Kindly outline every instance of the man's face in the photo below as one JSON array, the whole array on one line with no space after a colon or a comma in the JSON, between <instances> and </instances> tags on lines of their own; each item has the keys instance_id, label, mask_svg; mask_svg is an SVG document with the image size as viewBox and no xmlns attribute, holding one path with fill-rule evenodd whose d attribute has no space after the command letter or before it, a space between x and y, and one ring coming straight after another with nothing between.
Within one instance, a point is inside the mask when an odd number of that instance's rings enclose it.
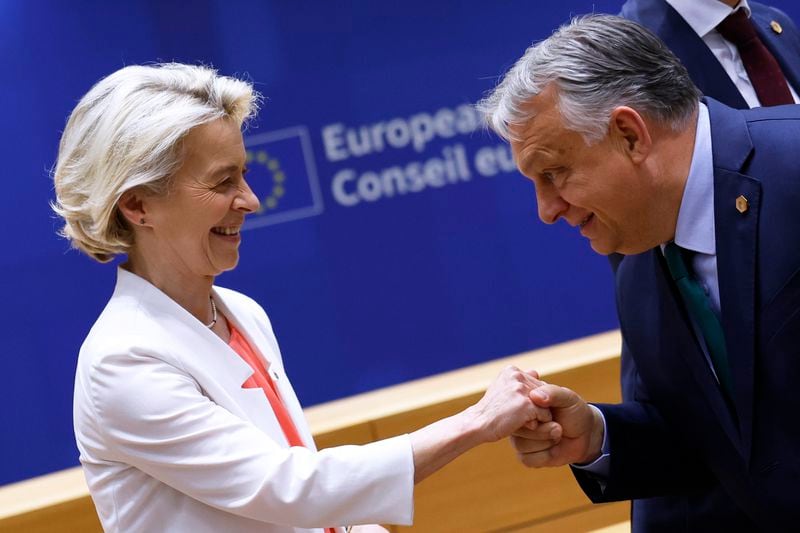
<instances>
[{"instance_id":1,"label":"man's face","mask_svg":"<svg viewBox=\"0 0 800 533\"><path fill-rule=\"evenodd\" d=\"M557 99L554 87L550 86L529 102L535 113L534 118L521 126L512 126L512 132L521 141L512 141L511 148L520 172L534 183L539 216L544 223L551 224L563 217L572 227L578 227L596 252L605 255L616 252L628 254L640 253L660 243L653 233L651 203L655 198L653 188L637 163L630 157L628 140L612 132L591 146L587 145L580 134L565 128L557 106Z\"/></svg>"}]
</instances>

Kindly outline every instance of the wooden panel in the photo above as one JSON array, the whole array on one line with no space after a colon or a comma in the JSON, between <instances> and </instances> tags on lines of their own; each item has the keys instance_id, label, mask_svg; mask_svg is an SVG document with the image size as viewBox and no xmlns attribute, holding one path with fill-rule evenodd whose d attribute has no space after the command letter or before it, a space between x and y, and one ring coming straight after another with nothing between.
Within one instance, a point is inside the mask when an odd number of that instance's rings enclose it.
<instances>
[{"instance_id":1,"label":"wooden panel","mask_svg":"<svg viewBox=\"0 0 800 533\"><path fill-rule=\"evenodd\" d=\"M496 530L492 533L508 532L521 533L585 532L600 533L630 533L630 523L628 519L630 515L630 506L628 502L618 502L609 504L590 505L573 512L560 516L548 517L541 521L508 529ZM597 527L605 524L609 525L602 527Z\"/></svg>"},{"instance_id":2,"label":"wooden panel","mask_svg":"<svg viewBox=\"0 0 800 533\"><path fill-rule=\"evenodd\" d=\"M441 374L330 402L305 409L305 413L314 434L322 433L336 429L381 419L397 414L409 413L418 409L482 393L494 377L506 366L512 365L525 369L536 369L543 375L552 376L564 371L619 357L621 339L618 331L612 331L513 356L507 357ZM618 375L612 384L619 381Z\"/></svg>"},{"instance_id":3,"label":"wooden panel","mask_svg":"<svg viewBox=\"0 0 800 533\"><path fill-rule=\"evenodd\" d=\"M68 502L55 505L46 506L24 514L12 516L0 520L0 529L5 533L102 533L102 529L93 504L90 497L86 496Z\"/></svg>"},{"instance_id":4,"label":"wooden panel","mask_svg":"<svg viewBox=\"0 0 800 533\"><path fill-rule=\"evenodd\" d=\"M418 485L415 495L415 511L414 526L400 529L401 531L478 532L513 526L550 515L569 511L587 505L587 499L576 485L568 468L546 469L534 472L528 470L518 463L508 443L503 441L475 449L452 463L435 475Z\"/></svg>"},{"instance_id":5,"label":"wooden panel","mask_svg":"<svg viewBox=\"0 0 800 533\"><path fill-rule=\"evenodd\" d=\"M401 531L486 531L514 527L579 509L591 504L576 483L568 467L552 469L528 469L519 464L507 440L472 449L418 486L415 491L415 510L414 527L397 528ZM547 380L569 387L590 399L605 402L617 401L619 397L618 377L619 367L618 359L610 359L579 368L542 376ZM406 432L456 412L476 401L481 395L467 397L375 421L378 436L382 438Z\"/></svg>"},{"instance_id":6,"label":"wooden panel","mask_svg":"<svg viewBox=\"0 0 800 533\"><path fill-rule=\"evenodd\" d=\"M71 468L5 486L0 488L0 520L11 516L22 515L47 506L55 506L78 499L88 495L83 473L80 468Z\"/></svg>"},{"instance_id":7,"label":"wooden panel","mask_svg":"<svg viewBox=\"0 0 800 533\"><path fill-rule=\"evenodd\" d=\"M358 444L356 445L366 444L377 440L372 423L363 423L353 426L348 426L337 429L327 431L323 433L314 433L314 440L318 449L327 448L347 444Z\"/></svg>"},{"instance_id":8,"label":"wooden panel","mask_svg":"<svg viewBox=\"0 0 800 533\"><path fill-rule=\"evenodd\" d=\"M21 482L0 488L0 530L10 533L67 532L101 532L102 530L86 486L83 471L79 468L72 468Z\"/></svg>"},{"instance_id":9,"label":"wooden panel","mask_svg":"<svg viewBox=\"0 0 800 533\"><path fill-rule=\"evenodd\" d=\"M629 520L627 520L622 522L598 529L592 531L592 533L631 533L631 524Z\"/></svg>"}]
</instances>

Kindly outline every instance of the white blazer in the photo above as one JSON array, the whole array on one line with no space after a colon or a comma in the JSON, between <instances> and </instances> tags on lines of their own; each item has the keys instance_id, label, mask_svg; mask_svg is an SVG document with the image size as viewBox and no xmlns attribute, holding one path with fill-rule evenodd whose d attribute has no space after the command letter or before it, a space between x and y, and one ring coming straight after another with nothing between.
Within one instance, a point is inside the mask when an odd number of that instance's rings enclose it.
<instances>
[{"instance_id":1,"label":"white blazer","mask_svg":"<svg viewBox=\"0 0 800 533\"><path fill-rule=\"evenodd\" d=\"M214 287L214 297L218 307L263 358L307 447L289 447L262 389L241 387L254 371L214 333L149 282L120 268L114 294L88 335L80 351L74 393L74 423L81 463L104 530L126 532L300 532L322 527L369 523L411 524L413 513L413 460L410 439L405 435L363 446L342 446L317 452L295 394L283 370L280 352L266 313L256 302L238 292Z\"/></svg>"}]
</instances>

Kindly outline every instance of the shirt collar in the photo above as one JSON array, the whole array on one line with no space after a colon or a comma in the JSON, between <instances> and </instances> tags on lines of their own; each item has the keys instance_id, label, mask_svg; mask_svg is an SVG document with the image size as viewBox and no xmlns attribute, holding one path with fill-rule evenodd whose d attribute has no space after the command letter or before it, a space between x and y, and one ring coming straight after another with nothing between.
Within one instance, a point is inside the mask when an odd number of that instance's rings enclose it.
<instances>
[{"instance_id":1,"label":"shirt collar","mask_svg":"<svg viewBox=\"0 0 800 533\"><path fill-rule=\"evenodd\" d=\"M695 32L702 38L711 31L729 15L736 10L740 9L744 10L749 18L751 14L751 10L746 0L741 0L736 8L732 8L718 0L666 0L680 15Z\"/></svg>"},{"instance_id":2,"label":"shirt collar","mask_svg":"<svg viewBox=\"0 0 800 533\"><path fill-rule=\"evenodd\" d=\"M679 210L674 240L677 245L685 249L705 254L716 255L715 238L713 161L710 124L708 110L705 104L699 103L697 125L692 159Z\"/></svg>"}]
</instances>

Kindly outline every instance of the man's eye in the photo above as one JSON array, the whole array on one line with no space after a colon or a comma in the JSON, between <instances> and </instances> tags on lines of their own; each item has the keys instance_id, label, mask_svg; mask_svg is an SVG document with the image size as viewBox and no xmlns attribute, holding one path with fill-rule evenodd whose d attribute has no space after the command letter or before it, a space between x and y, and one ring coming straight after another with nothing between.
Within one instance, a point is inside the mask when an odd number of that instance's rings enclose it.
<instances>
[{"instance_id":1,"label":"man's eye","mask_svg":"<svg viewBox=\"0 0 800 533\"><path fill-rule=\"evenodd\" d=\"M564 168L560 167L558 168L554 168L546 171L542 171L541 176L542 180L546 181L556 187L562 187L567 176Z\"/></svg>"}]
</instances>

